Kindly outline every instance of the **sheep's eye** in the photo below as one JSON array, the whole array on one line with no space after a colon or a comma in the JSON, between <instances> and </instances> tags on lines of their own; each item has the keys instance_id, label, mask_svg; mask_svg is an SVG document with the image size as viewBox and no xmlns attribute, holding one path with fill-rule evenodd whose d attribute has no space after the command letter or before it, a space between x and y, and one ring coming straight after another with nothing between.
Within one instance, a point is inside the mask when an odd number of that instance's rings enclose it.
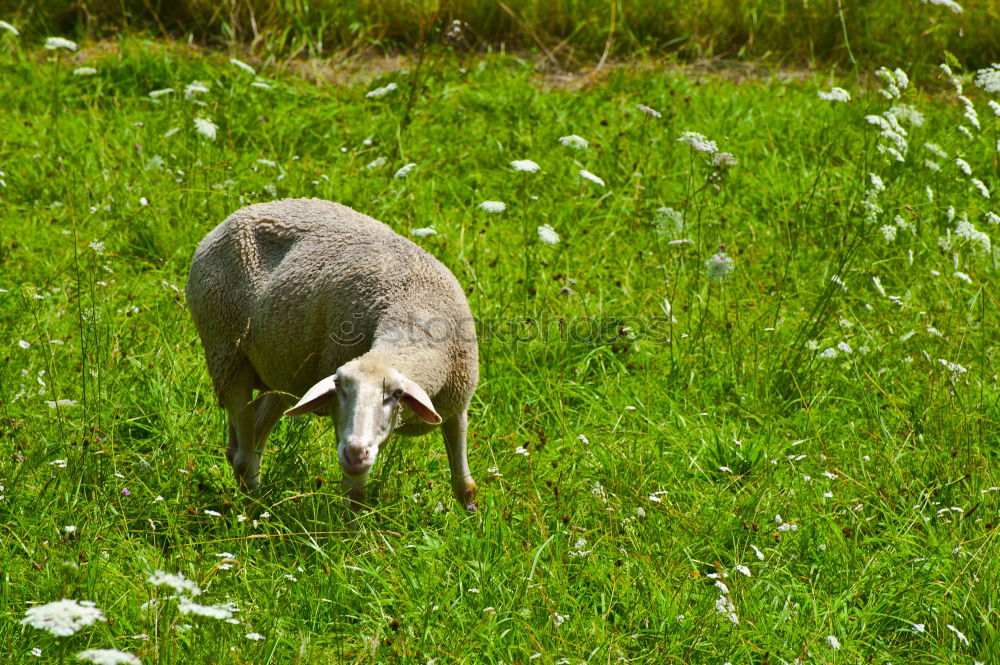
<instances>
[{"instance_id":1,"label":"sheep's eye","mask_svg":"<svg viewBox=\"0 0 1000 665\"><path fill-rule=\"evenodd\" d=\"M397 400L401 399L404 395L404 391L402 388L398 388L392 394L393 398Z\"/></svg>"}]
</instances>

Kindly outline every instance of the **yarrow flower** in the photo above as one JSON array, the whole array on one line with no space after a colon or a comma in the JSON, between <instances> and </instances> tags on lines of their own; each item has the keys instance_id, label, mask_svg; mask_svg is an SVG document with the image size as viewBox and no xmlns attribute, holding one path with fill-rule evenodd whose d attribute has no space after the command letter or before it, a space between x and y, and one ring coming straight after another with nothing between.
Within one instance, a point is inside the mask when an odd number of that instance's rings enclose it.
<instances>
[{"instance_id":1,"label":"yarrow flower","mask_svg":"<svg viewBox=\"0 0 1000 665\"><path fill-rule=\"evenodd\" d=\"M603 187L605 186L604 180L592 173L586 170L581 169L579 173L581 177Z\"/></svg>"},{"instance_id":2,"label":"yarrow flower","mask_svg":"<svg viewBox=\"0 0 1000 665\"><path fill-rule=\"evenodd\" d=\"M732 272L734 265L732 258L722 252L718 252L705 262L706 269L708 278L714 281L722 281Z\"/></svg>"},{"instance_id":3,"label":"yarrow flower","mask_svg":"<svg viewBox=\"0 0 1000 665\"><path fill-rule=\"evenodd\" d=\"M211 140L215 139L218 128L218 126L210 119L202 117L195 117L194 121L196 132Z\"/></svg>"},{"instance_id":4,"label":"yarrow flower","mask_svg":"<svg viewBox=\"0 0 1000 665\"><path fill-rule=\"evenodd\" d=\"M699 133L690 131L686 131L676 140L687 144L696 151L705 152L712 154L716 153L718 150L716 142L709 140L703 135Z\"/></svg>"},{"instance_id":5,"label":"yarrow flower","mask_svg":"<svg viewBox=\"0 0 1000 665\"><path fill-rule=\"evenodd\" d=\"M402 167L394 174L393 179L400 179L405 177L417 166L416 163L408 163Z\"/></svg>"},{"instance_id":6,"label":"yarrow flower","mask_svg":"<svg viewBox=\"0 0 1000 665\"><path fill-rule=\"evenodd\" d=\"M393 81L385 86L376 88L366 93L365 98L378 98L390 93L398 89L398 85Z\"/></svg>"},{"instance_id":7,"label":"yarrow flower","mask_svg":"<svg viewBox=\"0 0 1000 665\"><path fill-rule=\"evenodd\" d=\"M975 85L983 89L988 92L1000 93L1000 63L994 63L990 67L976 71Z\"/></svg>"},{"instance_id":8,"label":"yarrow flower","mask_svg":"<svg viewBox=\"0 0 1000 665\"><path fill-rule=\"evenodd\" d=\"M97 69L93 67L78 67L72 72L74 76L91 76L97 74Z\"/></svg>"},{"instance_id":9,"label":"yarrow flower","mask_svg":"<svg viewBox=\"0 0 1000 665\"><path fill-rule=\"evenodd\" d=\"M851 98L847 91L838 87L833 87L829 92L820 91L818 95L821 100L839 102L849 102Z\"/></svg>"},{"instance_id":10,"label":"yarrow flower","mask_svg":"<svg viewBox=\"0 0 1000 665\"><path fill-rule=\"evenodd\" d=\"M963 8L952 0L921 0L923 4L929 4L946 7L954 13L959 14L963 12Z\"/></svg>"},{"instance_id":11,"label":"yarrow flower","mask_svg":"<svg viewBox=\"0 0 1000 665\"><path fill-rule=\"evenodd\" d=\"M516 160L511 162L510 165L514 170L522 172L533 173L540 170L540 166L532 160L525 159L523 160Z\"/></svg>"},{"instance_id":12,"label":"yarrow flower","mask_svg":"<svg viewBox=\"0 0 1000 665\"><path fill-rule=\"evenodd\" d=\"M836 650L840 649L841 645L838 639L833 635L827 635L826 640L833 649Z\"/></svg>"},{"instance_id":13,"label":"yarrow flower","mask_svg":"<svg viewBox=\"0 0 1000 665\"><path fill-rule=\"evenodd\" d=\"M738 162L733 154L728 152L717 152L712 157L712 165L719 169L724 169L738 164Z\"/></svg>"},{"instance_id":14,"label":"yarrow flower","mask_svg":"<svg viewBox=\"0 0 1000 665\"><path fill-rule=\"evenodd\" d=\"M229 60L230 64L231 64L255 77L256 75L256 71L253 67L246 63L240 60L233 58Z\"/></svg>"},{"instance_id":15,"label":"yarrow flower","mask_svg":"<svg viewBox=\"0 0 1000 665\"><path fill-rule=\"evenodd\" d=\"M656 110L642 104L637 104L637 109L646 114L651 116L655 118L661 118L662 114Z\"/></svg>"},{"instance_id":16,"label":"yarrow flower","mask_svg":"<svg viewBox=\"0 0 1000 665\"><path fill-rule=\"evenodd\" d=\"M74 634L82 627L91 625L97 621L106 621L105 617L92 601L79 601L68 599L30 608L26 611L25 616L21 621L22 625L29 625L37 629L45 630L57 636L66 637Z\"/></svg>"},{"instance_id":17,"label":"yarrow flower","mask_svg":"<svg viewBox=\"0 0 1000 665\"><path fill-rule=\"evenodd\" d=\"M203 605L196 603L185 597L181 597L178 606L179 611L184 614L193 614L223 620L230 619L237 610L235 606L232 602L210 605Z\"/></svg>"},{"instance_id":18,"label":"yarrow flower","mask_svg":"<svg viewBox=\"0 0 1000 665\"><path fill-rule=\"evenodd\" d=\"M543 224L536 229L540 240L545 244L554 245L560 241L560 237L553 227L548 224Z\"/></svg>"},{"instance_id":19,"label":"yarrow flower","mask_svg":"<svg viewBox=\"0 0 1000 665\"><path fill-rule=\"evenodd\" d=\"M558 138L561 145L578 150L586 149L589 144L587 140L577 135L568 135Z\"/></svg>"},{"instance_id":20,"label":"yarrow flower","mask_svg":"<svg viewBox=\"0 0 1000 665\"><path fill-rule=\"evenodd\" d=\"M78 46L77 43L67 39L59 37L49 37L46 41L44 47L47 50L51 50L66 49L72 51L78 50Z\"/></svg>"},{"instance_id":21,"label":"yarrow flower","mask_svg":"<svg viewBox=\"0 0 1000 665\"><path fill-rule=\"evenodd\" d=\"M140 659L133 654L115 649L88 649L77 654L76 658L82 660L86 660L97 665L141 665Z\"/></svg>"},{"instance_id":22,"label":"yarrow flower","mask_svg":"<svg viewBox=\"0 0 1000 665\"><path fill-rule=\"evenodd\" d=\"M196 80L184 87L184 95L189 98L194 96L197 93L205 93L209 92L209 86L201 81Z\"/></svg>"},{"instance_id":23,"label":"yarrow flower","mask_svg":"<svg viewBox=\"0 0 1000 665\"><path fill-rule=\"evenodd\" d=\"M487 200L480 203L478 207L485 212L493 214L498 214L504 212L506 209L506 204L501 201L497 201Z\"/></svg>"},{"instance_id":24,"label":"yarrow flower","mask_svg":"<svg viewBox=\"0 0 1000 665\"><path fill-rule=\"evenodd\" d=\"M180 573L175 575L167 573L161 570L156 570L146 581L155 587L164 586L169 587L179 594L188 594L192 596L197 596L201 594L201 590L194 581L190 580Z\"/></svg>"}]
</instances>

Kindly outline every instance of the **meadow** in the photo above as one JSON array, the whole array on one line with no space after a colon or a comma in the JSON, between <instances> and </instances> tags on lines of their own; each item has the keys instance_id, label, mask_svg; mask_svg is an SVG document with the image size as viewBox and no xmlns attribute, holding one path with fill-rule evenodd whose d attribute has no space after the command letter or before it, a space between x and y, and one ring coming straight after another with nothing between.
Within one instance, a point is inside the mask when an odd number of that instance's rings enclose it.
<instances>
[{"instance_id":1,"label":"meadow","mask_svg":"<svg viewBox=\"0 0 1000 665\"><path fill-rule=\"evenodd\" d=\"M333 82L320 62L298 67L135 36L47 48L0 26L0 345L0 658L6 663L74 662L87 649L118 649L145 663L828 663L970 663L1000 658L998 535L997 249L1000 185L1000 67L970 66L946 52L916 71L903 60L839 69L712 68L658 61L610 62L581 75L554 76L529 55L481 54L435 46L414 57L374 58ZM355 516L344 506L331 424L316 418L284 418L268 443L260 495L238 493L223 452L226 435L183 293L193 249L205 233L243 204L300 195L336 200L384 221L444 261L465 287L479 326L482 379L470 413L470 462L479 486L479 511L461 511L450 496L447 459L439 434L390 443L375 467L371 510ZM37 626L30 609L64 599L83 602L78 623L56 633Z\"/></svg>"}]
</instances>

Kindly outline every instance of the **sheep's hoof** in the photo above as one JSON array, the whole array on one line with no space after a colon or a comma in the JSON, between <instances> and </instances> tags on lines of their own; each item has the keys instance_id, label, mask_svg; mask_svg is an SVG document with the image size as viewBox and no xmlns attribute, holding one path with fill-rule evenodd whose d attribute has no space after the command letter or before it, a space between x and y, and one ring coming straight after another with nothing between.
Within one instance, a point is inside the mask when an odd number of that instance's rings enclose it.
<instances>
[{"instance_id":1,"label":"sheep's hoof","mask_svg":"<svg viewBox=\"0 0 1000 665\"><path fill-rule=\"evenodd\" d=\"M473 512L477 511L478 506L476 501L477 493L476 483L469 477L453 481L453 492L458 502L468 511Z\"/></svg>"},{"instance_id":2,"label":"sheep's hoof","mask_svg":"<svg viewBox=\"0 0 1000 665\"><path fill-rule=\"evenodd\" d=\"M240 489L245 492L251 494L255 492L259 489L260 466L260 458L257 454L242 455L237 451L230 460L234 475Z\"/></svg>"}]
</instances>

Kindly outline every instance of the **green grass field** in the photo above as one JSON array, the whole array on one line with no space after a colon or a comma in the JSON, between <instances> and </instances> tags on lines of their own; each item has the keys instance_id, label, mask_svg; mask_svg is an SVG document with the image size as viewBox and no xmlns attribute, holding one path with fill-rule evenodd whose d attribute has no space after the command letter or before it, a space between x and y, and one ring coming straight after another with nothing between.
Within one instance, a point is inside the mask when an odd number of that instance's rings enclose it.
<instances>
[{"instance_id":1,"label":"green grass field","mask_svg":"<svg viewBox=\"0 0 1000 665\"><path fill-rule=\"evenodd\" d=\"M925 68L918 86L864 67L859 77L802 71L749 75L637 63L566 81L542 74L529 58L428 51L425 58L345 85L305 80L290 69L245 70L222 55L129 37L76 52L30 47L0 28L0 358L0 658L4 663L73 662L84 649L117 648L150 663L733 663L988 663L1000 658L998 550L998 259L1000 75ZM331 424L312 417L282 421L269 441L260 496L239 494L223 454L226 433L182 292L192 252L205 233L241 205L293 195L334 199L382 220L441 259L466 287L480 328L482 378L470 415L470 463L480 488L478 513L461 511L450 496L447 459L439 435L395 441L378 457L371 511L355 518L344 507ZM106 618L61 637L22 623L30 607L64 599L93 601ZM186 576L219 618L201 615L149 579L158 571ZM835 85L850 93L848 103L820 99ZM534 159L540 172L517 172L510 162ZM507 204L500 214L481 209L484 200ZM587 140L585 149L562 144L570 134Z\"/></svg>"}]
</instances>

